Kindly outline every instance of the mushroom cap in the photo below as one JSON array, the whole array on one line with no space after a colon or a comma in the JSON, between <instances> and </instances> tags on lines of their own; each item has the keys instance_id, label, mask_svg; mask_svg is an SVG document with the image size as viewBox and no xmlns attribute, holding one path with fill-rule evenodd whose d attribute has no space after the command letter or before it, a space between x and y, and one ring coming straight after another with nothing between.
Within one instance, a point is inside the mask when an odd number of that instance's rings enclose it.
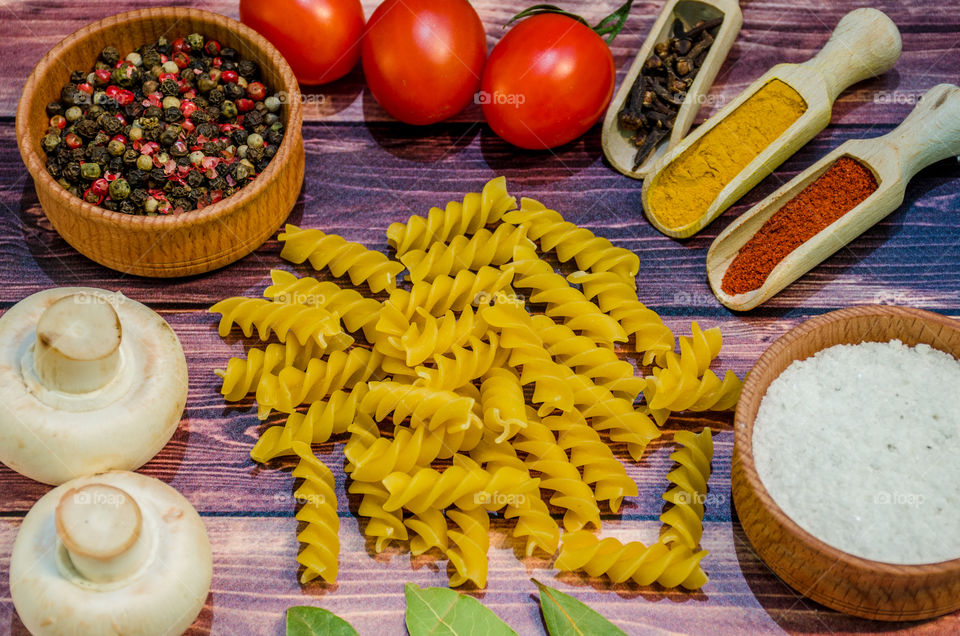
<instances>
[{"instance_id":1,"label":"mushroom cap","mask_svg":"<svg viewBox=\"0 0 960 636\"><path fill-rule=\"evenodd\" d=\"M120 634L131 635L180 634L195 620L207 600L212 576L211 548L204 524L192 505L172 487L156 479L125 471L111 471L74 480L55 488L38 500L23 520L10 558L10 589L13 602L22 622L33 635ZM87 580L72 567L67 548L59 538L56 519L58 506L63 498L91 486L105 486L120 489L134 500L142 516L142 532L151 542L143 564L127 577L111 583L97 583Z\"/></svg>"},{"instance_id":2,"label":"mushroom cap","mask_svg":"<svg viewBox=\"0 0 960 636\"><path fill-rule=\"evenodd\" d=\"M0 317L0 401L6 408L0 410L0 461L14 470L43 483L56 485L80 476L113 469L134 470L151 459L169 441L179 422L187 398L187 366L179 339L163 318L145 306L120 294L92 288L66 287L46 290L27 297ZM46 388L33 366L32 352L37 342L37 326L43 313L60 299L73 295L105 301L115 310L122 331L117 372L106 385L85 393L70 393Z\"/></svg>"}]
</instances>

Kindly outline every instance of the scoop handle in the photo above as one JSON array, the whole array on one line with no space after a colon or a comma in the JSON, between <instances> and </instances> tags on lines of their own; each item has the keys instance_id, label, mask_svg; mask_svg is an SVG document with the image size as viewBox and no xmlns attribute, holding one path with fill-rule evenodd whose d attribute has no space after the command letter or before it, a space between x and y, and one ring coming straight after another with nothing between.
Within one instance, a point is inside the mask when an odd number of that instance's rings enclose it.
<instances>
[{"instance_id":1,"label":"scoop handle","mask_svg":"<svg viewBox=\"0 0 960 636\"><path fill-rule=\"evenodd\" d=\"M860 8L849 13L841 19L827 43L816 56L803 65L817 71L825 81L831 105L847 87L863 80L883 74L895 64L901 54L902 42L898 28L886 14L874 8Z\"/></svg>"},{"instance_id":2,"label":"scoop handle","mask_svg":"<svg viewBox=\"0 0 960 636\"><path fill-rule=\"evenodd\" d=\"M936 86L927 92L907 118L895 129L881 139L898 149L901 168L901 174L905 181L909 181L916 173L933 163L954 156L960 155L960 87L944 83Z\"/></svg>"}]
</instances>

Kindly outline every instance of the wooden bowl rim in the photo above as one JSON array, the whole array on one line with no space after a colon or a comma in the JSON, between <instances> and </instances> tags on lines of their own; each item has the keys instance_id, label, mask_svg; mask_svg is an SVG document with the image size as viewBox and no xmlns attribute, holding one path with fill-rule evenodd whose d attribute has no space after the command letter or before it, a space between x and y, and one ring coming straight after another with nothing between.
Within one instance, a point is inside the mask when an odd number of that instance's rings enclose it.
<instances>
[{"instance_id":1,"label":"wooden bowl rim","mask_svg":"<svg viewBox=\"0 0 960 636\"><path fill-rule=\"evenodd\" d=\"M40 59L28 78L18 103L16 118L16 132L21 153L37 189L44 189L75 209L75 213L91 221L106 221L131 230L169 230L204 224L225 215L255 199L279 173L282 165L289 158L302 123L302 104L299 98L299 85L287 61L271 43L253 29L227 16L201 9L174 7L155 7L118 13L89 24L61 40ZM276 87L288 96L288 108L284 138L266 169L244 188L212 205L180 214L161 216L130 215L112 211L89 203L63 189L47 171L38 145L29 132L28 125L29 115L28 108L47 68L56 63L62 52L78 41L88 37L103 37L104 33L121 28L127 24L153 19L181 21L186 17L201 21L222 22L228 29L249 40L262 56L278 60L282 87Z\"/></svg>"},{"instance_id":2,"label":"wooden bowl rim","mask_svg":"<svg viewBox=\"0 0 960 636\"><path fill-rule=\"evenodd\" d=\"M752 371L772 360L790 345L829 325L861 317L894 318L906 318L919 320L930 326L960 331L960 322L937 313L910 307L887 305L862 305L833 311L804 321L776 340L758 359L746 378L734 418L735 442L735 462L740 463L740 471L746 483L761 503L787 532L821 554L848 567L878 575L895 575L899 577L923 577L943 574L945 570L960 570L960 557L940 562L921 564L897 564L873 560L847 553L824 542L801 527L779 507L766 489L756 470L753 457L752 436L755 418L744 422L744 414L748 409L744 405L751 401L759 402L765 394L767 386L761 387L759 376Z\"/></svg>"}]
</instances>

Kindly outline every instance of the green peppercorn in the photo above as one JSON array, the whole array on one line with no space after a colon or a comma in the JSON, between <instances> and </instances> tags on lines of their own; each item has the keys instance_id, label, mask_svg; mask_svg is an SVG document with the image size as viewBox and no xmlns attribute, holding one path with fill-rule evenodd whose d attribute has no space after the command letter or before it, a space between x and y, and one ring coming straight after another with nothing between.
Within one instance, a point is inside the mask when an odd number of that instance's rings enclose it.
<instances>
[{"instance_id":1,"label":"green peppercorn","mask_svg":"<svg viewBox=\"0 0 960 636\"><path fill-rule=\"evenodd\" d=\"M126 56L125 60L133 64L138 67L142 65L142 59L141 55L135 52L131 52Z\"/></svg>"},{"instance_id":2,"label":"green peppercorn","mask_svg":"<svg viewBox=\"0 0 960 636\"><path fill-rule=\"evenodd\" d=\"M147 155L141 154L136 161L137 168L144 171L150 171L153 167L153 161L151 157Z\"/></svg>"},{"instance_id":3,"label":"green peppercorn","mask_svg":"<svg viewBox=\"0 0 960 636\"><path fill-rule=\"evenodd\" d=\"M101 169L99 164L90 162L80 164L80 176L85 179L92 180L99 178L101 175Z\"/></svg>"},{"instance_id":4,"label":"green peppercorn","mask_svg":"<svg viewBox=\"0 0 960 636\"><path fill-rule=\"evenodd\" d=\"M167 62L163 63L161 67L163 72L177 74L180 70L176 63L168 60Z\"/></svg>"},{"instance_id":5,"label":"green peppercorn","mask_svg":"<svg viewBox=\"0 0 960 636\"><path fill-rule=\"evenodd\" d=\"M161 164L159 165L165 164L171 159L168 153L162 151L157 153L156 157L154 161L155 164Z\"/></svg>"},{"instance_id":6,"label":"green peppercorn","mask_svg":"<svg viewBox=\"0 0 960 636\"><path fill-rule=\"evenodd\" d=\"M107 146L107 150L111 156L121 156L125 152L126 148L124 143L118 139L112 139Z\"/></svg>"},{"instance_id":7,"label":"green peppercorn","mask_svg":"<svg viewBox=\"0 0 960 636\"><path fill-rule=\"evenodd\" d=\"M82 117L83 113L82 109L77 106L71 106L64 111L64 116L68 122L74 122L78 120Z\"/></svg>"},{"instance_id":8,"label":"green peppercorn","mask_svg":"<svg viewBox=\"0 0 960 636\"><path fill-rule=\"evenodd\" d=\"M60 137L58 134L50 133L45 136L42 141L42 145L46 153L51 153L59 146L60 142Z\"/></svg>"},{"instance_id":9,"label":"green peppercorn","mask_svg":"<svg viewBox=\"0 0 960 636\"><path fill-rule=\"evenodd\" d=\"M191 50L196 52L200 52L203 48L205 41L204 36L198 33L192 33L187 35L185 39Z\"/></svg>"},{"instance_id":10,"label":"green peppercorn","mask_svg":"<svg viewBox=\"0 0 960 636\"><path fill-rule=\"evenodd\" d=\"M275 96L271 96L266 98L263 102L268 111L272 113L278 111L281 105L281 101Z\"/></svg>"},{"instance_id":11,"label":"green peppercorn","mask_svg":"<svg viewBox=\"0 0 960 636\"><path fill-rule=\"evenodd\" d=\"M261 148L264 144L264 140L262 136L256 133L253 133L247 136L246 144L251 148Z\"/></svg>"},{"instance_id":12,"label":"green peppercorn","mask_svg":"<svg viewBox=\"0 0 960 636\"><path fill-rule=\"evenodd\" d=\"M152 196L151 196L144 202L143 206L146 213L151 214L156 212L158 207L158 200Z\"/></svg>"},{"instance_id":13,"label":"green peppercorn","mask_svg":"<svg viewBox=\"0 0 960 636\"><path fill-rule=\"evenodd\" d=\"M241 158L245 158L247 154L248 150L248 146L246 144L242 144L237 147L236 154L238 156Z\"/></svg>"},{"instance_id":14,"label":"green peppercorn","mask_svg":"<svg viewBox=\"0 0 960 636\"><path fill-rule=\"evenodd\" d=\"M221 118L226 119L231 119L236 117L238 113L237 107L233 101L229 100L225 100L220 106L220 110Z\"/></svg>"},{"instance_id":15,"label":"green peppercorn","mask_svg":"<svg viewBox=\"0 0 960 636\"><path fill-rule=\"evenodd\" d=\"M190 163L196 166L200 165L205 156L203 152L199 151L194 151L189 154Z\"/></svg>"},{"instance_id":16,"label":"green peppercorn","mask_svg":"<svg viewBox=\"0 0 960 636\"><path fill-rule=\"evenodd\" d=\"M162 101L162 108L166 110L166 109L171 108L179 108L181 104L180 99L174 96L165 96Z\"/></svg>"},{"instance_id":17,"label":"green peppercorn","mask_svg":"<svg viewBox=\"0 0 960 636\"><path fill-rule=\"evenodd\" d=\"M118 178L110 183L108 190L110 197L115 200L122 200L129 196L131 189L127 181L122 178Z\"/></svg>"},{"instance_id":18,"label":"green peppercorn","mask_svg":"<svg viewBox=\"0 0 960 636\"><path fill-rule=\"evenodd\" d=\"M132 141L137 141L142 139L144 133L142 128L138 126L132 126L127 136Z\"/></svg>"}]
</instances>

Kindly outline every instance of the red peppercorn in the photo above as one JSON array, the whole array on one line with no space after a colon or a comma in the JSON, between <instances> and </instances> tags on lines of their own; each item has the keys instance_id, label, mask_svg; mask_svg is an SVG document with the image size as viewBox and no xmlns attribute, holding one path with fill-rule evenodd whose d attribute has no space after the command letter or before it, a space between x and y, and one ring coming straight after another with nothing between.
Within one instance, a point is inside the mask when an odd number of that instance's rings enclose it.
<instances>
[{"instance_id":1,"label":"red peppercorn","mask_svg":"<svg viewBox=\"0 0 960 636\"><path fill-rule=\"evenodd\" d=\"M159 144L154 141L150 141L143 144L141 149L141 153L149 156L155 153L159 148Z\"/></svg>"},{"instance_id":2,"label":"red peppercorn","mask_svg":"<svg viewBox=\"0 0 960 636\"><path fill-rule=\"evenodd\" d=\"M132 91L126 89L122 89L116 92L115 99L119 105L126 105L132 103L136 97Z\"/></svg>"},{"instance_id":3,"label":"red peppercorn","mask_svg":"<svg viewBox=\"0 0 960 636\"><path fill-rule=\"evenodd\" d=\"M192 99L196 97L196 90L192 88L191 88L184 93L183 92L183 97L186 99Z\"/></svg>"},{"instance_id":4,"label":"red peppercorn","mask_svg":"<svg viewBox=\"0 0 960 636\"><path fill-rule=\"evenodd\" d=\"M61 130L65 127L66 123L66 119L61 115L55 115L50 118L49 123L50 127L55 127Z\"/></svg>"},{"instance_id":5,"label":"red peppercorn","mask_svg":"<svg viewBox=\"0 0 960 636\"><path fill-rule=\"evenodd\" d=\"M119 113L115 113L115 117L123 126L127 125L127 121L123 114Z\"/></svg>"},{"instance_id":6,"label":"red peppercorn","mask_svg":"<svg viewBox=\"0 0 960 636\"><path fill-rule=\"evenodd\" d=\"M191 48L184 38L176 38L172 43L172 52L177 53L183 51L190 51Z\"/></svg>"},{"instance_id":7,"label":"red peppercorn","mask_svg":"<svg viewBox=\"0 0 960 636\"><path fill-rule=\"evenodd\" d=\"M204 48L207 54L213 56L218 56L221 50L221 46L219 42L215 40L208 40L205 44Z\"/></svg>"},{"instance_id":8,"label":"red peppercorn","mask_svg":"<svg viewBox=\"0 0 960 636\"><path fill-rule=\"evenodd\" d=\"M195 129L195 125L190 119L186 119L180 124L183 130L188 134L192 133Z\"/></svg>"},{"instance_id":9,"label":"red peppercorn","mask_svg":"<svg viewBox=\"0 0 960 636\"><path fill-rule=\"evenodd\" d=\"M94 72L95 76L99 83L109 83L112 75L110 69L99 69Z\"/></svg>"},{"instance_id":10,"label":"red peppercorn","mask_svg":"<svg viewBox=\"0 0 960 636\"><path fill-rule=\"evenodd\" d=\"M115 99L117 94L121 89L115 85L108 85L104 91L107 97L111 99Z\"/></svg>"},{"instance_id":11,"label":"red peppercorn","mask_svg":"<svg viewBox=\"0 0 960 636\"><path fill-rule=\"evenodd\" d=\"M190 64L190 59L188 55L181 51L173 54L173 60L176 65L181 69L185 68Z\"/></svg>"},{"instance_id":12,"label":"red peppercorn","mask_svg":"<svg viewBox=\"0 0 960 636\"><path fill-rule=\"evenodd\" d=\"M115 68L119 68L124 64L125 60L123 59L120 60L115 63L114 69Z\"/></svg>"},{"instance_id":13,"label":"red peppercorn","mask_svg":"<svg viewBox=\"0 0 960 636\"><path fill-rule=\"evenodd\" d=\"M121 134L117 134L111 139L114 140L122 142L120 143L126 144L127 142L127 138L125 135Z\"/></svg>"},{"instance_id":14,"label":"red peppercorn","mask_svg":"<svg viewBox=\"0 0 960 636\"><path fill-rule=\"evenodd\" d=\"M81 138L77 135L73 133L68 133L64 138L64 143L71 149L75 149L81 147L82 143Z\"/></svg>"},{"instance_id":15,"label":"red peppercorn","mask_svg":"<svg viewBox=\"0 0 960 636\"><path fill-rule=\"evenodd\" d=\"M178 91L180 95L184 94L190 90L190 85L186 81L182 79L178 79Z\"/></svg>"},{"instance_id":16,"label":"red peppercorn","mask_svg":"<svg viewBox=\"0 0 960 636\"><path fill-rule=\"evenodd\" d=\"M164 73L159 74L158 79L159 82L162 82L168 79L173 80L177 80L178 76L173 73Z\"/></svg>"},{"instance_id":17,"label":"red peppercorn","mask_svg":"<svg viewBox=\"0 0 960 636\"><path fill-rule=\"evenodd\" d=\"M237 110L240 112L248 112L254 108L254 102L250 99L245 98L241 98L236 101Z\"/></svg>"},{"instance_id":18,"label":"red peppercorn","mask_svg":"<svg viewBox=\"0 0 960 636\"><path fill-rule=\"evenodd\" d=\"M107 178L99 178L92 183L90 187L90 191L102 196L107 194L109 187L109 182Z\"/></svg>"},{"instance_id":19,"label":"red peppercorn","mask_svg":"<svg viewBox=\"0 0 960 636\"><path fill-rule=\"evenodd\" d=\"M78 90L84 92L88 94L93 94L93 89L92 85L87 82L81 82L77 87Z\"/></svg>"},{"instance_id":20,"label":"red peppercorn","mask_svg":"<svg viewBox=\"0 0 960 636\"><path fill-rule=\"evenodd\" d=\"M215 69L219 69L222 65L222 58L218 56L219 57L215 57L212 61L212 65Z\"/></svg>"},{"instance_id":21,"label":"red peppercorn","mask_svg":"<svg viewBox=\"0 0 960 636\"><path fill-rule=\"evenodd\" d=\"M160 54L161 65L169 60L168 56L165 54Z\"/></svg>"},{"instance_id":22,"label":"red peppercorn","mask_svg":"<svg viewBox=\"0 0 960 636\"><path fill-rule=\"evenodd\" d=\"M185 118L189 118L192 113L196 111L197 108L195 103L186 99L181 101L180 108L181 112Z\"/></svg>"},{"instance_id":23,"label":"red peppercorn","mask_svg":"<svg viewBox=\"0 0 960 636\"><path fill-rule=\"evenodd\" d=\"M87 202L95 205L99 205L102 203L104 196L93 191L92 186L85 191L83 195L83 199Z\"/></svg>"},{"instance_id":24,"label":"red peppercorn","mask_svg":"<svg viewBox=\"0 0 960 636\"><path fill-rule=\"evenodd\" d=\"M216 203L223 199L223 195L221 190L215 190L210 193L210 199L211 203Z\"/></svg>"},{"instance_id":25,"label":"red peppercorn","mask_svg":"<svg viewBox=\"0 0 960 636\"><path fill-rule=\"evenodd\" d=\"M226 70L221 72L220 77L221 80L226 83L236 83L238 80L238 72L231 70Z\"/></svg>"},{"instance_id":26,"label":"red peppercorn","mask_svg":"<svg viewBox=\"0 0 960 636\"><path fill-rule=\"evenodd\" d=\"M266 88L261 82L250 82L247 87L247 96L254 101L262 101L266 96Z\"/></svg>"}]
</instances>

